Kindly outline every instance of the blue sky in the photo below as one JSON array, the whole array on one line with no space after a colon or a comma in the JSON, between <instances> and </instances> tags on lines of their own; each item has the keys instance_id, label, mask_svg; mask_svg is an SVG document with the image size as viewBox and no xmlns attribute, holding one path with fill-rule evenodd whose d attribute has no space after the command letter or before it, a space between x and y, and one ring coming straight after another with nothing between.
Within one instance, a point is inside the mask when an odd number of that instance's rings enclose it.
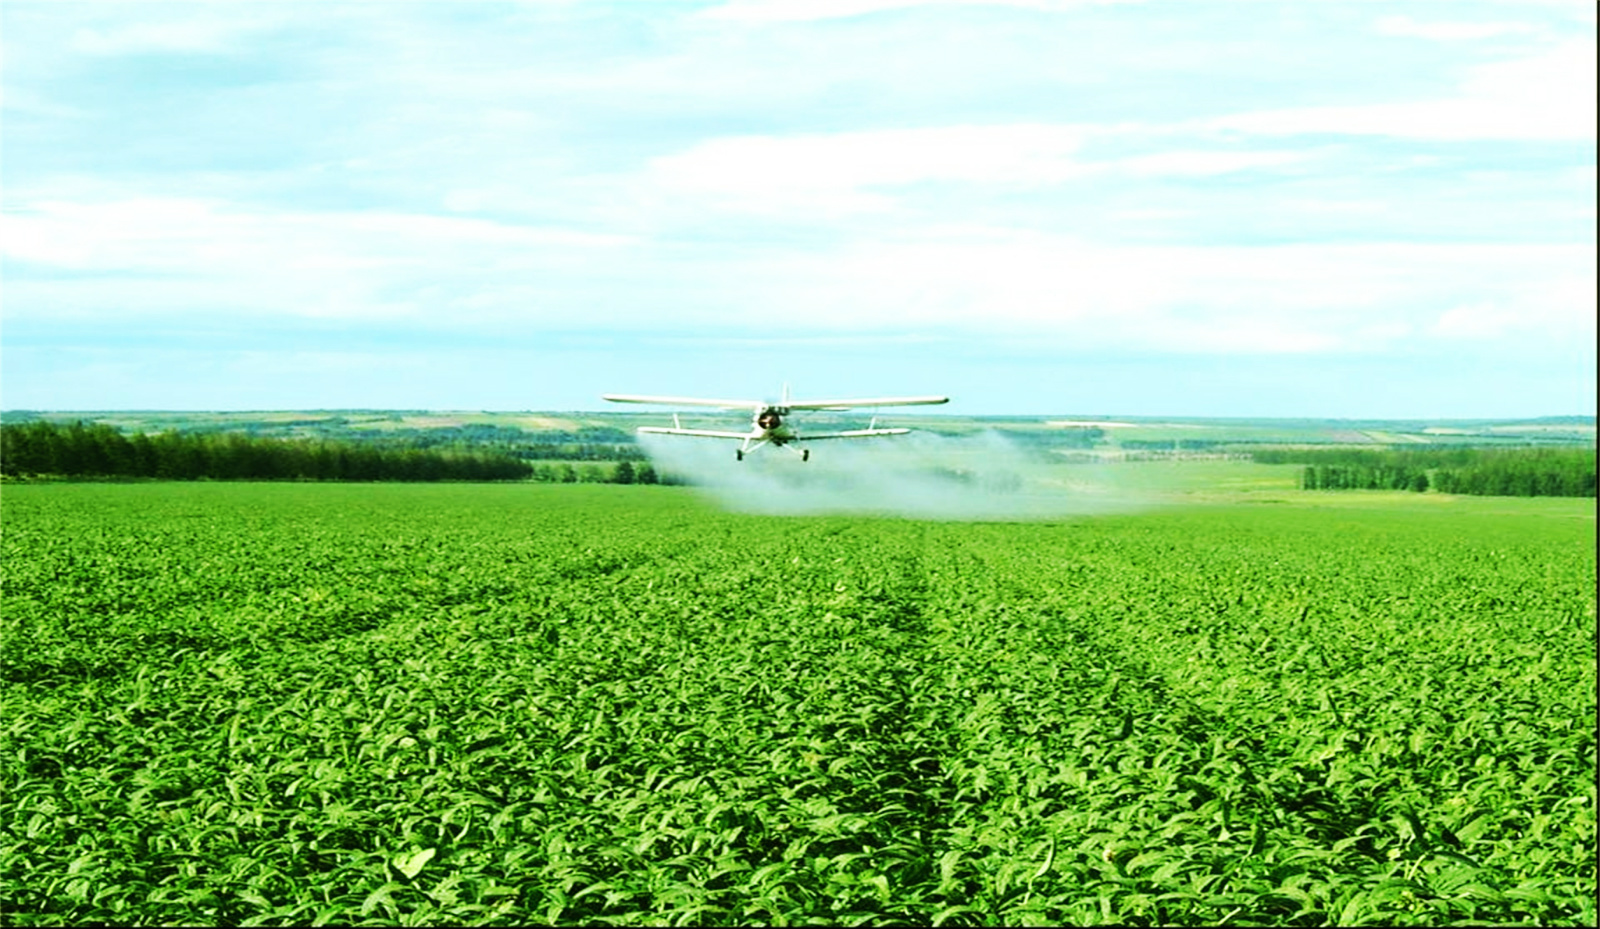
<instances>
[{"instance_id":1,"label":"blue sky","mask_svg":"<svg viewBox=\"0 0 1600 929\"><path fill-rule=\"evenodd\" d=\"M950 393L949 412L1440 418L1595 413L1595 8L1591 2L1168 2L832 0L461 3L9 3L0 6L0 207L0 406L10 409L601 409L600 392L764 396L788 380L798 396Z\"/></svg>"}]
</instances>

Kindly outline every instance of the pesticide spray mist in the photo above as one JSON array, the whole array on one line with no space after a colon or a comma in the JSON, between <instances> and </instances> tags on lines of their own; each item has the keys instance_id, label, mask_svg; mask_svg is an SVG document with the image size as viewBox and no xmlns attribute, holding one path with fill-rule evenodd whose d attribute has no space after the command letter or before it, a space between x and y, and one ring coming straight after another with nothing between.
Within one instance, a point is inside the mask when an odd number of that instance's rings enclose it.
<instances>
[{"instance_id":1,"label":"pesticide spray mist","mask_svg":"<svg viewBox=\"0 0 1600 929\"><path fill-rule=\"evenodd\" d=\"M816 441L806 462L788 448L764 447L736 462L732 442L645 433L638 438L659 471L696 485L731 511L776 514L857 513L954 520L1025 520L1132 510L1144 505L1136 496L1114 486L1109 465L1050 463L1047 452L1028 452L992 430L953 438L920 431L887 439Z\"/></svg>"}]
</instances>

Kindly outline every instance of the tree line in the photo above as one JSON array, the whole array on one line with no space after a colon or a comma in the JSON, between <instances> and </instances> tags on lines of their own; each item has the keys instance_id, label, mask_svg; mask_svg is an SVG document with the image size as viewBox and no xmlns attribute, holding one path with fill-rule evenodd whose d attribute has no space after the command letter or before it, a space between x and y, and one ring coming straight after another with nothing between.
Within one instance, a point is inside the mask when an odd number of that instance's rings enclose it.
<instances>
[{"instance_id":1,"label":"tree line","mask_svg":"<svg viewBox=\"0 0 1600 929\"><path fill-rule=\"evenodd\" d=\"M541 462L533 464L529 479L538 482L561 483L677 484L684 482L674 475L659 472L648 462L636 464L624 459L608 468L602 463L585 463L581 464Z\"/></svg>"},{"instance_id":2,"label":"tree line","mask_svg":"<svg viewBox=\"0 0 1600 929\"><path fill-rule=\"evenodd\" d=\"M1596 497L1596 450L1580 448L1489 448L1453 447L1437 449L1284 449L1256 450L1252 455L1257 462L1303 464L1301 488L1317 490L1362 489L1403 489L1474 495Z\"/></svg>"},{"instance_id":3,"label":"tree line","mask_svg":"<svg viewBox=\"0 0 1600 929\"><path fill-rule=\"evenodd\" d=\"M360 481L498 481L527 479L534 471L529 463L500 452L447 452L410 448L387 448L350 442L263 438L234 433L185 434L174 431L127 436L110 425L76 422L62 426L46 420L0 426L0 472L8 476L53 475L72 477L133 477L169 479Z\"/></svg>"},{"instance_id":4,"label":"tree line","mask_svg":"<svg viewBox=\"0 0 1600 929\"><path fill-rule=\"evenodd\" d=\"M1441 492L1481 495L1596 497L1596 454L1594 450L1533 449L1520 456L1505 454L1490 456L1472 466L1437 470L1433 483Z\"/></svg>"},{"instance_id":5,"label":"tree line","mask_svg":"<svg viewBox=\"0 0 1600 929\"><path fill-rule=\"evenodd\" d=\"M1302 472L1300 485L1302 489L1319 490L1364 489L1394 489L1424 492L1431 486L1426 469L1404 466L1325 465L1307 465Z\"/></svg>"},{"instance_id":6,"label":"tree line","mask_svg":"<svg viewBox=\"0 0 1600 929\"><path fill-rule=\"evenodd\" d=\"M493 448L525 460L606 461L646 461L648 456L636 443L631 433L610 427L583 427L575 431L527 431L521 428L488 424L467 424L462 426L383 430L380 441L421 448Z\"/></svg>"},{"instance_id":7,"label":"tree line","mask_svg":"<svg viewBox=\"0 0 1600 929\"><path fill-rule=\"evenodd\" d=\"M1449 445L1418 448L1367 447L1361 448L1333 446L1308 448L1282 447L1251 449L1251 456L1256 462L1268 464L1292 464L1373 467L1389 466L1422 468L1457 467L1472 465L1488 454L1532 451L1528 449L1492 449L1481 446Z\"/></svg>"}]
</instances>

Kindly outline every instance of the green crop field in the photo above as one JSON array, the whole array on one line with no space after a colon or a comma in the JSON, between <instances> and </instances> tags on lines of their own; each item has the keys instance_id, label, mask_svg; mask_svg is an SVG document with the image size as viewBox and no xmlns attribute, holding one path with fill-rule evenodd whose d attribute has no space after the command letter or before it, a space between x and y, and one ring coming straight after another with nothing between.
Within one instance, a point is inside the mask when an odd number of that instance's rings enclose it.
<instances>
[{"instance_id":1,"label":"green crop field","mask_svg":"<svg viewBox=\"0 0 1600 929\"><path fill-rule=\"evenodd\" d=\"M1434 494L1298 492L1280 468L1227 493L1131 513L1030 522L940 522L858 516L764 516L719 512L688 488L536 485L66 484L5 486L0 792L0 902L7 924L1227 924L1231 925L1596 923L1595 507L1591 499L1470 500Z\"/></svg>"}]
</instances>

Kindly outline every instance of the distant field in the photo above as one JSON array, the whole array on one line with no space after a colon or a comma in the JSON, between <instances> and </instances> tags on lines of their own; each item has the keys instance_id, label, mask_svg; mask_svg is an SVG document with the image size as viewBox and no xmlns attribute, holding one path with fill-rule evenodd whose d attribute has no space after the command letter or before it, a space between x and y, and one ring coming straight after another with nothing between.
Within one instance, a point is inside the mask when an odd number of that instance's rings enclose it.
<instances>
[{"instance_id":1,"label":"distant field","mask_svg":"<svg viewBox=\"0 0 1600 929\"><path fill-rule=\"evenodd\" d=\"M1594 417L1564 417L1515 421L1404 421L1253 419L1169 419L1142 417L1050 416L952 416L885 409L879 421L957 436L992 430L1028 445L1083 447L1085 430L1100 430L1092 445L1107 453L1145 449L1149 443L1176 443L1199 447L1301 444L1418 445L1471 443L1480 445L1565 444L1594 446L1597 438ZM96 411L31 413L14 410L3 415L7 423L36 416L62 422L78 419L108 423L126 431L199 430L227 429L306 437L385 437L401 432L441 432L475 426L526 431L529 435L604 430L630 434L637 426L670 423L670 411L635 410L590 412L395 411L347 410L339 411L214 412ZM745 414L696 411L680 415L684 425L743 428ZM809 420L819 425L866 424L873 411L858 414L817 414Z\"/></svg>"},{"instance_id":2,"label":"distant field","mask_svg":"<svg viewBox=\"0 0 1600 929\"><path fill-rule=\"evenodd\" d=\"M71 484L8 486L4 492L3 774L0 891L9 924L1130 924L1594 924L1596 838L1594 501L1295 491L1280 467L1229 460L1118 464L1158 505L1130 514L1031 521L945 522L848 516L767 517L720 512L688 488L530 485Z\"/></svg>"}]
</instances>

